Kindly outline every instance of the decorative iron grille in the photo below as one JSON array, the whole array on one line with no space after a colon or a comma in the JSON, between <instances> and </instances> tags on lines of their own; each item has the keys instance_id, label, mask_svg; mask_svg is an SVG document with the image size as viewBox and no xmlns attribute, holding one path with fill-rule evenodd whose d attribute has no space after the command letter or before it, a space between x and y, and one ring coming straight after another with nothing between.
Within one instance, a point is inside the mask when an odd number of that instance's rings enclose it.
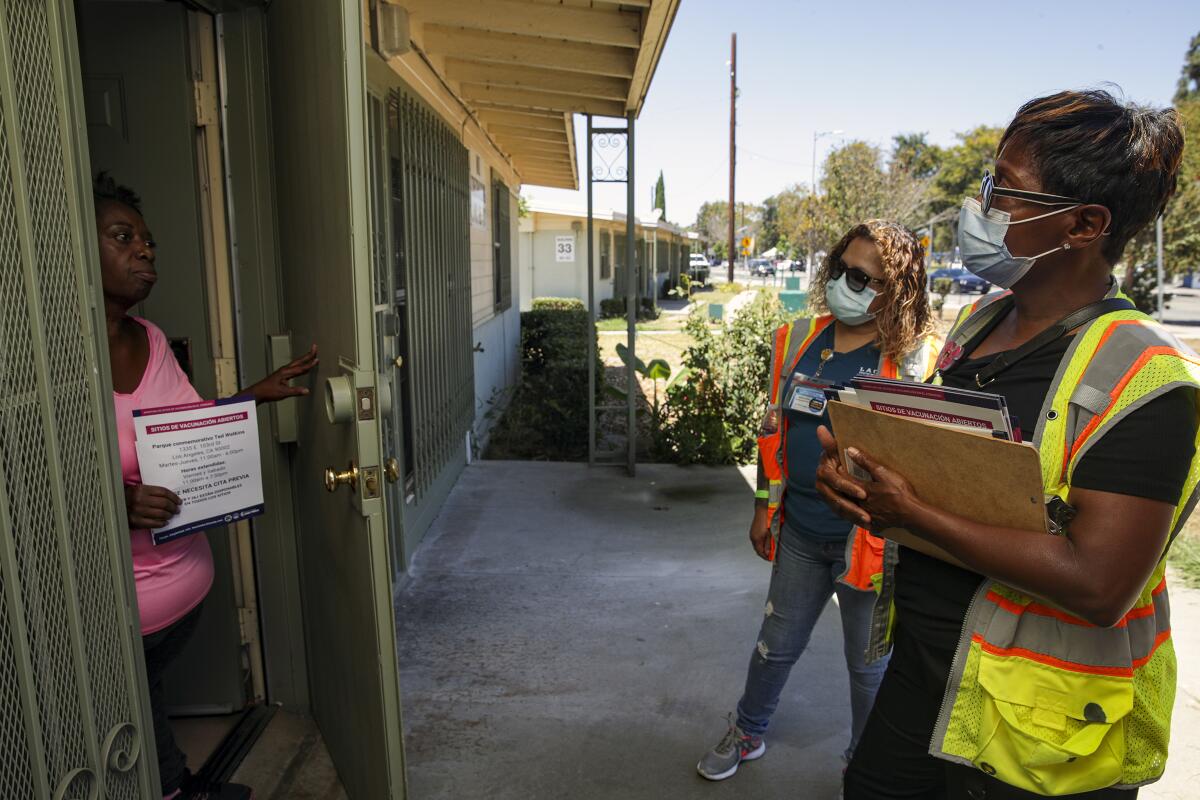
<instances>
[{"instance_id":1,"label":"decorative iron grille","mask_svg":"<svg viewBox=\"0 0 1200 800\"><path fill-rule=\"evenodd\" d=\"M410 299L408 321L412 375L415 489L417 502L462 447L474 419L474 393L469 222L469 155L453 130L414 96L396 91L389 97L389 132L399 164L393 178L401 182L403 230L397 232L395 269L404 270Z\"/></svg>"}]
</instances>

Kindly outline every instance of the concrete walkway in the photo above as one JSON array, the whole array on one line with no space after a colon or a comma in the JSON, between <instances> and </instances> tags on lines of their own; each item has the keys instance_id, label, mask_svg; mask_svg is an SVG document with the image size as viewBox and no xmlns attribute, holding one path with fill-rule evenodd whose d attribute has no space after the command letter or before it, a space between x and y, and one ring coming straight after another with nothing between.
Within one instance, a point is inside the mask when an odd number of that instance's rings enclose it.
<instances>
[{"instance_id":1,"label":"concrete walkway","mask_svg":"<svg viewBox=\"0 0 1200 800\"><path fill-rule=\"evenodd\" d=\"M481 462L467 468L430 533L396 602L410 795L421 800L527 799L624 800L836 798L840 782L840 753L848 738L848 690L837 614L827 609L789 683L769 734L767 755L722 784L708 784L695 774L695 762L724 733L724 717L737 701L762 612L770 571L745 542L752 492L747 474L735 468L640 466L636 480L615 469L556 463ZM1200 796L1200 593L1176 588L1172 585L1173 628L1181 665L1170 764L1164 781L1143 790L1140 797L1173 800Z\"/></svg>"},{"instance_id":2,"label":"concrete walkway","mask_svg":"<svg viewBox=\"0 0 1200 800\"><path fill-rule=\"evenodd\" d=\"M677 800L681 798L836 798L840 782L840 753L848 738L848 690L837 615L826 612L787 689L768 740L768 755L723 784L708 784L695 773L695 762L720 738L741 689L765 601L770 568L753 554L745 538L753 492L738 469L641 466L636 480L615 469L556 463L482 462L467 468L414 564L412 580L397 601L410 796L423 800L537 798Z\"/></svg>"}]
</instances>

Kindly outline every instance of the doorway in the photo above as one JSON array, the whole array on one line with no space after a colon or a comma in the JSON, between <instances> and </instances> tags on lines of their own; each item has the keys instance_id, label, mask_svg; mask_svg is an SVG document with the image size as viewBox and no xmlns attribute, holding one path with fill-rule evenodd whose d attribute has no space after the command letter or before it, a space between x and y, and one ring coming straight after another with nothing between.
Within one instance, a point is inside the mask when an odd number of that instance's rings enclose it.
<instances>
[{"instance_id":1,"label":"doorway","mask_svg":"<svg viewBox=\"0 0 1200 800\"><path fill-rule=\"evenodd\" d=\"M224 177L221 148L216 25L214 17L173 2L112 2L88 0L76 6L88 142L93 173L103 171L141 195L145 217L158 243L159 282L152 295L134 312L162 327L180 364L201 396L211 398L235 394L240 382ZM264 698L263 666L253 602L255 578L253 558L247 558L248 523L207 531L215 568L214 583L204 602L197 631L165 677L170 713L178 718L177 737L195 772L238 722L247 706Z\"/></svg>"}]
</instances>

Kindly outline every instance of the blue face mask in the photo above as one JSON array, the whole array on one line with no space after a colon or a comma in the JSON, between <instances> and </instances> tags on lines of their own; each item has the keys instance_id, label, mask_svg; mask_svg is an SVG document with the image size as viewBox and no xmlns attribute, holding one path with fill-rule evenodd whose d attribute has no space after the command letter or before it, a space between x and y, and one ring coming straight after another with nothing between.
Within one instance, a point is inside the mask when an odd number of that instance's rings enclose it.
<instances>
[{"instance_id":1,"label":"blue face mask","mask_svg":"<svg viewBox=\"0 0 1200 800\"><path fill-rule=\"evenodd\" d=\"M1010 214L993 208L985 215L978 200L968 197L963 203L959 218L958 238L963 266L972 273L992 284L1008 289L1017 283L1032 267L1037 260L1061 249L1070 249L1070 244L1066 243L1038 255L1025 257L1012 255L1004 242L1009 226L1038 220L1077 208L1073 206L1056 210L1024 220L1012 221Z\"/></svg>"},{"instance_id":2,"label":"blue face mask","mask_svg":"<svg viewBox=\"0 0 1200 800\"><path fill-rule=\"evenodd\" d=\"M857 326L873 320L876 314L867 310L877 295L876 291L868 286L860 292L854 292L847 286L846 275L842 274L838 279L829 281L825 288L827 305L831 313L840 321L849 326Z\"/></svg>"}]
</instances>

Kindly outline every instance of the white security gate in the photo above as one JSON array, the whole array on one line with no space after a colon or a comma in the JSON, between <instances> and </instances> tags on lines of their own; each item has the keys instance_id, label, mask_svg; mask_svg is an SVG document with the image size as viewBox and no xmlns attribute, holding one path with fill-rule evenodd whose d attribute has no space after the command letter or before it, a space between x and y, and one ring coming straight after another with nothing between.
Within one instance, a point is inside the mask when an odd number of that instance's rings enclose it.
<instances>
[{"instance_id":1,"label":"white security gate","mask_svg":"<svg viewBox=\"0 0 1200 800\"><path fill-rule=\"evenodd\" d=\"M107 359L98 338L104 331L89 183L72 3L67 0L0 0L0 625L0 798L145 798L154 796L153 736L145 710L140 644L132 606L128 535L119 503Z\"/></svg>"}]
</instances>

